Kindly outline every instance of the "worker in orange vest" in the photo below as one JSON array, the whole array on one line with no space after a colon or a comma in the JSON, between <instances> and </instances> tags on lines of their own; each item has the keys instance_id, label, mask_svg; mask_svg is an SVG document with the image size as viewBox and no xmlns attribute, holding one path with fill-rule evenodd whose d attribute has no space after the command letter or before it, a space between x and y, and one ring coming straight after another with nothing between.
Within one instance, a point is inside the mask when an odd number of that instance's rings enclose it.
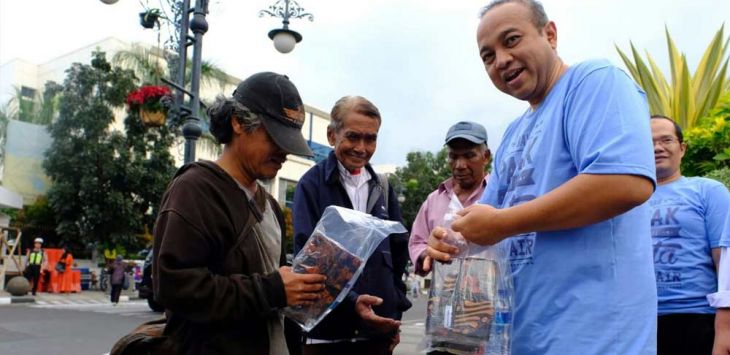
<instances>
[{"instance_id":1,"label":"worker in orange vest","mask_svg":"<svg viewBox=\"0 0 730 355\"><path fill-rule=\"evenodd\" d=\"M60 293L69 293L74 291L73 282L73 273L72 268L74 259L72 255L66 248L66 246L62 246L63 253L58 263L63 265L63 271L61 271L61 267L57 265L56 270L59 271L60 283Z\"/></svg>"}]
</instances>

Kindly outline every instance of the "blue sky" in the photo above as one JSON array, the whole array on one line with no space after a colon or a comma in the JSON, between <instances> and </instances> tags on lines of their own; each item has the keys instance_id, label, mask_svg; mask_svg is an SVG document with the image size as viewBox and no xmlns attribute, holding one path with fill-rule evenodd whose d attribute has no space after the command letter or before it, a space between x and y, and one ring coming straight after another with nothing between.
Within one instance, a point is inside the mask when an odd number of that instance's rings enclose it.
<instances>
[{"instance_id":1,"label":"blue sky","mask_svg":"<svg viewBox=\"0 0 730 355\"><path fill-rule=\"evenodd\" d=\"M441 148L446 129L459 120L478 121L487 127L491 149L495 150L509 121L522 112L528 105L501 93L492 86L478 57L475 36L478 9L487 1L463 0L359 0L302 0L298 3L315 16L314 21L292 20L291 27L301 33L304 39L293 52L285 55L276 52L267 36L268 31L280 25L280 20L268 17L258 18L258 11L272 4L273 0L211 0L208 19L210 28L203 41L203 57L241 79L255 72L269 70L287 74L298 87L305 102L328 112L335 101L343 95L355 94L367 97L380 108L383 118L378 147L372 162L379 164L404 164L406 152L417 150L435 151ZM693 67L716 31L730 19L730 0L545 0L543 4L550 18L556 22L558 30L558 52L568 64L592 58L606 58L623 67L613 45L628 49L630 40L641 50L647 50L663 68L667 67L664 25L668 27L679 49L686 54ZM110 36L129 41L157 43L157 34L138 25L140 0L120 0L116 5L105 5L97 0L73 1L41 0L1 0L0 5L0 64L17 57L40 64L63 54ZM142 1L150 7L159 7L159 0Z\"/></svg>"}]
</instances>

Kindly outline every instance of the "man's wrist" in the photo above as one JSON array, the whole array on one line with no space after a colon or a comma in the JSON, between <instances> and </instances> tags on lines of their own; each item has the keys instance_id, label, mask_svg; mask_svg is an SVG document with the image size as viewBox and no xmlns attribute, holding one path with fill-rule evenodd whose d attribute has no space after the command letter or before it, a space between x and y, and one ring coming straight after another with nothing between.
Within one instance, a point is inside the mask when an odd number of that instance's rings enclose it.
<instances>
[{"instance_id":1,"label":"man's wrist","mask_svg":"<svg viewBox=\"0 0 730 355\"><path fill-rule=\"evenodd\" d=\"M426 251L424 250L418 257L416 261L416 264L413 272L420 276L425 276L426 274L427 273L423 270L423 266L426 255Z\"/></svg>"},{"instance_id":2,"label":"man's wrist","mask_svg":"<svg viewBox=\"0 0 730 355\"><path fill-rule=\"evenodd\" d=\"M498 209L493 217L494 228L499 238L498 242L510 237L531 231L533 229L525 224L529 219L529 208L525 208L521 205L511 207L502 209Z\"/></svg>"},{"instance_id":3,"label":"man's wrist","mask_svg":"<svg viewBox=\"0 0 730 355\"><path fill-rule=\"evenodd\" d=\"M730 329L730 308L719 308L717 309L716 310L716 314L715 325L716 329Z\"/></svg>"}]
</instances>

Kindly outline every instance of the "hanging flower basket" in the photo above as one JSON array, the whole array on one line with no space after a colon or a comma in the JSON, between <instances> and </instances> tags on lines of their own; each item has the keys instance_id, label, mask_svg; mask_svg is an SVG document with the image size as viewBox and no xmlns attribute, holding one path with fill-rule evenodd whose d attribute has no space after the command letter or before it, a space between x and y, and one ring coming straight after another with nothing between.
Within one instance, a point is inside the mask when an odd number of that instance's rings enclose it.
<instances>
[{"instance_id":1,"label":"hanging flower basket","mask_svg":"<svg viewBox=\"0 0 730 355\"><path fill-rule=\"evenodd\" d=\"M138 111L142 121L146 126L157 127L164 125L166 119L167 111L161 103L161 99L172 94L167 86L144 86L139 89L131 92L127 97L126 101L129 112Z\"/></svg>"},{"instance_id":2,"label":"hanging flower basket","mask_svg":"<svg viewBox=\"0 0 730 355\"><path fill-rule=\"evenodd\" d=\"M166 121L166 113L159 111L147 111L143 109L140 112L140 116L142 121L145 126L152 127L159 127L164 125Z\"/></svg>"}]
</instances>

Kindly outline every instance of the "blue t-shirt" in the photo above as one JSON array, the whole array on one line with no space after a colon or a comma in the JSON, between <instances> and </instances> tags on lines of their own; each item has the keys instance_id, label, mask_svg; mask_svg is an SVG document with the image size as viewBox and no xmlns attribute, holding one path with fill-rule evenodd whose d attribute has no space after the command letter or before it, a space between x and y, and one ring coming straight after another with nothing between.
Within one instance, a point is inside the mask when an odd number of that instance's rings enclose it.
<instances>
[{"instance_id":1,"label":"blue t-shirt","mask_svg":"<svg viewBox=\"0 0 730 355\"><path fill-rule=\"evenodd\" d=\"M648 205L644 204L616 217L586 227L514 236L503 241L509 249L515 289L512 348L515 355L534 354L654 354L656 338L656 292L653 268ZM482 202L498 208L507 208L542 196L580 174L626 174L643 176L655 183L655 170L648 109L644 93L625 73L605 60L584 62L569 68L535 111L529 110L510 125L496 154L492 174Z\"/></svg>"},{"instance_id":2,"label":"blue t-shirt","mask_svg":"<svg viewBox=\"0 0 730 355\"><path fill-rule=\"evenodd\" d=\"M715 313L715 309L709 306L706 295L717 291L717 277L711 253L711 248L718 248L720 240L724 233L725 222L730 208L730 194L724 185L714 180L694 177L690 178L682 177L675 181L659 186L649 201L652 208L651 229L654 248L654 259L658 296L658 315L677 313Z\"/></svg>"}]
</instances>

